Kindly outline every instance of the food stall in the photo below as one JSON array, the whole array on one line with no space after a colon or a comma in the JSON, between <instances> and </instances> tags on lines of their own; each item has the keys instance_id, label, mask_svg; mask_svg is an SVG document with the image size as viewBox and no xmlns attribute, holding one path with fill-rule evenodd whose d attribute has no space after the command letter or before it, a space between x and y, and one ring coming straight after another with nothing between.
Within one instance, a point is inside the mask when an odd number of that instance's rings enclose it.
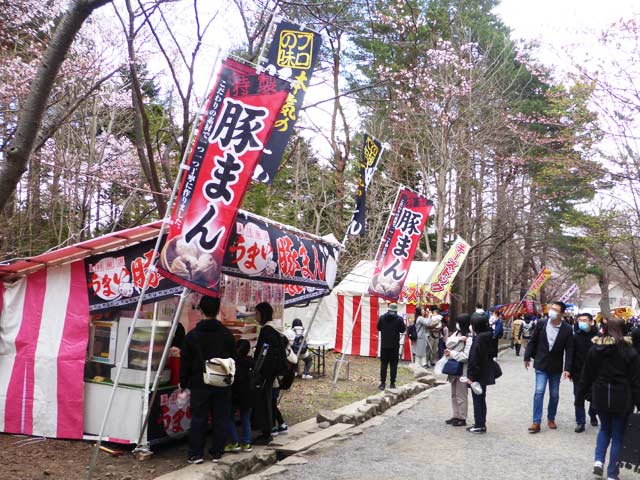
<instances>
[{"instance_id":1,"label":"food stall","mask_svg":"<svg viewBox=\"0 0 640 480\"><path fill-rule=\"evenodd\" d=\"M0 320L4 328L0 334L0 374L0 431L57 438L96 439L112 388L116 370L124 352L124 363L103 437L108 442L137 443L147 411L151 411L148 428L141 443L152 444L183 435L189 430L190 418L188 404L180 403L177 398L180 335L176 336L167 368L161 373L158 393L152 405L150 389L167 342L171 324L175 316L185 331L190 331L201 318L197 306L201 295L191 292L181 311L177 313L179 296L184 289L151 269L150 281L129 347L124 349L161 223L157 222L100 237L36 257L0 266ZM266 300L274 306L274 320L284 317L285 284L299 285L328 292L333 287L340 245L240 210L225 259L221 281L221 310L219 319L238 337L255 344L258 334L254 306ZM39 363L56 366L48 373L56 382L48 381L39 368ZM37 321L39 336L27 335Z\"/></svg>"}]
</instances>

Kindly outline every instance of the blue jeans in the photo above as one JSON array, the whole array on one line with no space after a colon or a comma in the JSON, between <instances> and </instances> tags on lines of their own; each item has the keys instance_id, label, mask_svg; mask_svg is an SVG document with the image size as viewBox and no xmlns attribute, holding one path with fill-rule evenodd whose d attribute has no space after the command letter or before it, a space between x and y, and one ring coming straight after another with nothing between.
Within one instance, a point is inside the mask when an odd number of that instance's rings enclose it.
<instances>
[{"instance_id":1,"label":"blue jeans","mask_svg":"<svg viewBox=\"0 0 640 480\"><path fill-rule=\"evenodd\" d=\"M472 396L474 411L474 426L486 428L487 407L486 402L486 393L487 385L482 385L482 395L477 395L472 392Z\"/></svg>"},{"instance_id":2,"label":"blue jeans","mask_svg":"<svg viewBox=\"0 0 640 480\"><path fill-rule=\"evenodd\" d=\"M244 409L240 408L241 430L242 433L240 441L246 444L251 444L252 440L252 434L251 419L252 409L248 408ZM228 432L230 440L230 443L238 443L238 431L235 424L235 419L234 410L233 408L229 421L228 428Z\"/></svg>"},{"instance_id":3,"label":"blue jeans","mask_svg":"<svg viewBox=\"0 0 640 480\"><path fill-rule=\"evenodd\" d=\"M614 479L618 478L619 472L618 459L623 440L628 418L627 414L598 413L600 420L600 429L597 436L595 452L595 460L604 464L608 447L611 443L610 457L607 472L608 477Z\"/></svg>"},{"instance_id":4,"label":"blue jeans","mask_svg":"<svg viewBox=\"0 0 640 480\"><path fill-rule=\"evenodd\" d=\"M554 421L556 416L559 399L559 388L561 377L561 373L553 373L553 374L538 370L536 370L536 385L533 406L533 423L541 424L544 399L547 383L549 383L549 395L548 412L547 416L548 420Z\"/></svg>"},{"instance_id":5,"label":"blue jeans","mask_svg":"<svg viewBox=\"0 0 640 480\"><path fill-rule=\"evenodd\" d=\"M586 425L586 412L585 408L584 401L579 405L575 405L575 416L577 425ZM589 415L592 420L596 418L596 414L593 408L590 403L588 411ZM574 398L577 394L578 384L578 380L574 379L573 386L574 394Z\"/></svg>"}]
</instances>

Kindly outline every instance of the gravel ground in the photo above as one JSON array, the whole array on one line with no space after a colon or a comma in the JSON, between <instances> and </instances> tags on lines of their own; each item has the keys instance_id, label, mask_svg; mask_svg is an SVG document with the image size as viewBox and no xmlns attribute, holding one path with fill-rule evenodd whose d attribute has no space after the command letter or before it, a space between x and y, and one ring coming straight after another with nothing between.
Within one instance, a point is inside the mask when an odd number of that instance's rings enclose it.
<instances>
[{"instance_id":1,"label":"gravel ground","mask_svg":"<svg viewBox=\"0 0 640 480\"><path fill-rule=\"evenodd\" d=\"M548 430L545 423L541 433L532 436L526 431L531 422L532 398L535 380L533 370L525 371L520 357L515 357L513 350L506 350L500 361L504 374L497 384L488 389L488 433L484 435L473 435L460 428L448 427L443 421L450 417L450 389L448 385L432 390L428 398L395 417L315 456L308 456L309 464L289 468L276 480L319 479L453 479L493 480L511 478L521 480L570 479L592 479L591 470L597 429L588 426L585 433L575 434L572 386L568 381L561 382L560 405L556 420L559 426L557 431ZM621 479L632 480L636 475L622 471ZM469 405L469 419L473 418L471 399Z\"/></svg>"}]
</instances>

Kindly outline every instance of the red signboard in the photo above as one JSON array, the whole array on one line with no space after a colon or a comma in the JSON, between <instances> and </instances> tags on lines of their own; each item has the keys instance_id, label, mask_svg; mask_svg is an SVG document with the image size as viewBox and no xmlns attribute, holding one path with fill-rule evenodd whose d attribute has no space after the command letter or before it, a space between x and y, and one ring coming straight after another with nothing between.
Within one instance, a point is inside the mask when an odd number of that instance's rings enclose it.
<instances>
[{"instance_id":1,"label":"red signboard","mask_svg":"<svg viewBox=\"0 0 640 480\"><path fill-rule=\"evenodd\" d=\"M222 263L229 238L234 228L237 211L241 204L261 153L273 128L274 122L288 94L289 83L264 73L258 75L254 69L227 58L223 63L217 82L210 95L206 113L187 163L188 171L183 179L176 204L172 213L169 235L160 257L160 269L165 277L205 295L218 295Z\"/></svg>"},{"instance_id":2,"label":"red signboard","mask_svg":"<svg viewBox=\"0 0 640 480\"><path fill-rule=\"evenodd\" d=\"M369 289L369 294L396 302L400 294L432 207L432 202L422 196L407 189L401 188L392 211L376 257L376 265Z\"/></svg>"}]
</instances>

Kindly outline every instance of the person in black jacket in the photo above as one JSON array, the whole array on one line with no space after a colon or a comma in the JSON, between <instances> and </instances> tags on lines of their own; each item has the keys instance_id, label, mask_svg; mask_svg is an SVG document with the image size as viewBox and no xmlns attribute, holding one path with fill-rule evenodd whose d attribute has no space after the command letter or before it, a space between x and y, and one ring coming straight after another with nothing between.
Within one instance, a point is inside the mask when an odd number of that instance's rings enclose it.
<instances>
[{"instance_id":1,"label":"person in black jacket","mask_svg":"<svg viewBox=\"0 0 640 480\"><path fill-rule=\"evenodd\" d=\"M576 425L575 432L580 433L585 431L586 419L586 415L584 398L581 402L578 399L579 379L580 380L583 367L589 351L593 347L592 339L597 336L595 325L592 315L588 313L582 313L576 317L576 323L578 329L574 335L574 350L570 374L573 381ZM592 426L598 426L598 422L595 410L590 403L589 410L590 421Z\"/></svg>"},{"instance_id":2,"label":"person in black jacket","mask_svg":"<svg viewBox=\"0 0 640 480\"><path fill-rule=\"evenodd\" d=\"M497 357L498 353L493 331L489 324L488 320L484 314L474 313L471 318L471 324L474 335L473 342L469 353L467 373L467 383L474 384L477 382L483 391L477 393L472 387L472 395L474 410L474 425L467 428L467 431L476 434L482 434L486 433L486 418L487 414L486 395L487 386L495 384L496 376L496 372L493 359Z\"/></svg>"},{"instance_id":3,"label":"person in black jacket","mask_svg":"<svg viewBox=\"0 0 640 480\"><path fill-rule=\"evenodd\" d=\"M236 355L235 359L236 369L234 381L232 388L232 410L229 423L229 436L230 442L225 448L225 452L252 452L252 434L251 417L253 402L253 398L250 383L250 379L254 365L254 360L249 354L251 346L248 340L241 339L236 342ZM238 438L238 432L235 423L235 410L238 410L241 422L241 439Z\"/></svg>"},{"instance_id":4,"label":"person in black jacket","mask_svg":"<svg viewBox=\"0 0 640 480\"><path fill-rule=\"evenodd\" d=\"M631 337L633 345L637 352L640 354L640 324L634 327L631 331Z\"/></svg>"},{"instance_id":5,"label":"person in black jacket","mask_svg":"<svg viewBox=\"0 0 640 480\"><path fill-rule=\"evenodd\" d=\"M528 429L530 433L539 433L543 409L544 396L547 384L549 384L549 400L547 416L549 429L558 429L555 420L559 399L559 388L561 377L570 378L573 356L573 330L571 326L563 322L562 316L566 309L566 305L562 302L552 302L549 308L549 320L538 322L525 352L524 363L526 370L530 365L531 358L535 358L534 367L536 374L536 385L533 406L533 423Z\"/></svg>"},{"instance_id":6,"label":"person in black jacket","mask_svg":"<svg viewBox=\"0 0 640 480\"><path fill-rule=\"evenodd\" d=\"M220 299L203 296L198 305L205 318L198 323L195 328L186 335L181 351L180 378L180 389L190 388L191 426L188 456L188 463L197 464L203 463L209 415L212 411L213 418L213 435L211 453L216 464L224 452L228 420L231 407L231 387L214 387L203 383L204 361L214 358L233 358L235 351L235 341L232 333L217 320L220 304Z\"/></svg>"},{"instance_id":7,"label":"person in black jacket","mask_svg":"<svg viewBox=\"0 0 640 480\"><path fill-rule=\"evenodd\" d=\"M389 311L382 315L378 320L377 327L381 337L381 350L380 357L381 361L380 376L381 382L379 386L379 390L384 390L386 386L387 367L390 366L390 388L396 388L395 384L397 373L397 369L399 358L400 334L405 332L406 327L403 319L397 313L397 304L391 303L389 306Z\"/></svg>"},{"instance_id":8,"label":"person in black jacket","mask_svg":"<svg viewBox=\"0 0 640 480\"><path fill-rule=\"evenodd\" d=\"M256 365L260 362L259 358L264 349L266 354L258 372L262 379L263 384L256 394L254 403L253 422L254 428L262 432L261 436L257 438L255 443L262 444L269 444L272 440L273 418L273 390L277 377L286 366L286 355L284 343L286 340L273 323L273 308L268 302L262 302L256 306L256 320L261 326L254 354Z\"/></svg>"},{"instance_id":9,"label":"person in black jacket","mask_svg":"<svg viewBox=\"0 0 640 480\"><path fill-rule=\"evenodd\" d=\"M579 388L580 401L590 394L592 404L599 415L601 427L597 437L595 451L594 474L602 475L607 449L611 445L607 475L609 479L619 479L619 469L618 460L628 418L634 407L640 408L640 356L631 345L631 339L623 335L624 327L623 320L612 318L607 323L607 334L603 337L596 337L593 341L595 345L588 353Z\"/></svg>"}]
</instances>

